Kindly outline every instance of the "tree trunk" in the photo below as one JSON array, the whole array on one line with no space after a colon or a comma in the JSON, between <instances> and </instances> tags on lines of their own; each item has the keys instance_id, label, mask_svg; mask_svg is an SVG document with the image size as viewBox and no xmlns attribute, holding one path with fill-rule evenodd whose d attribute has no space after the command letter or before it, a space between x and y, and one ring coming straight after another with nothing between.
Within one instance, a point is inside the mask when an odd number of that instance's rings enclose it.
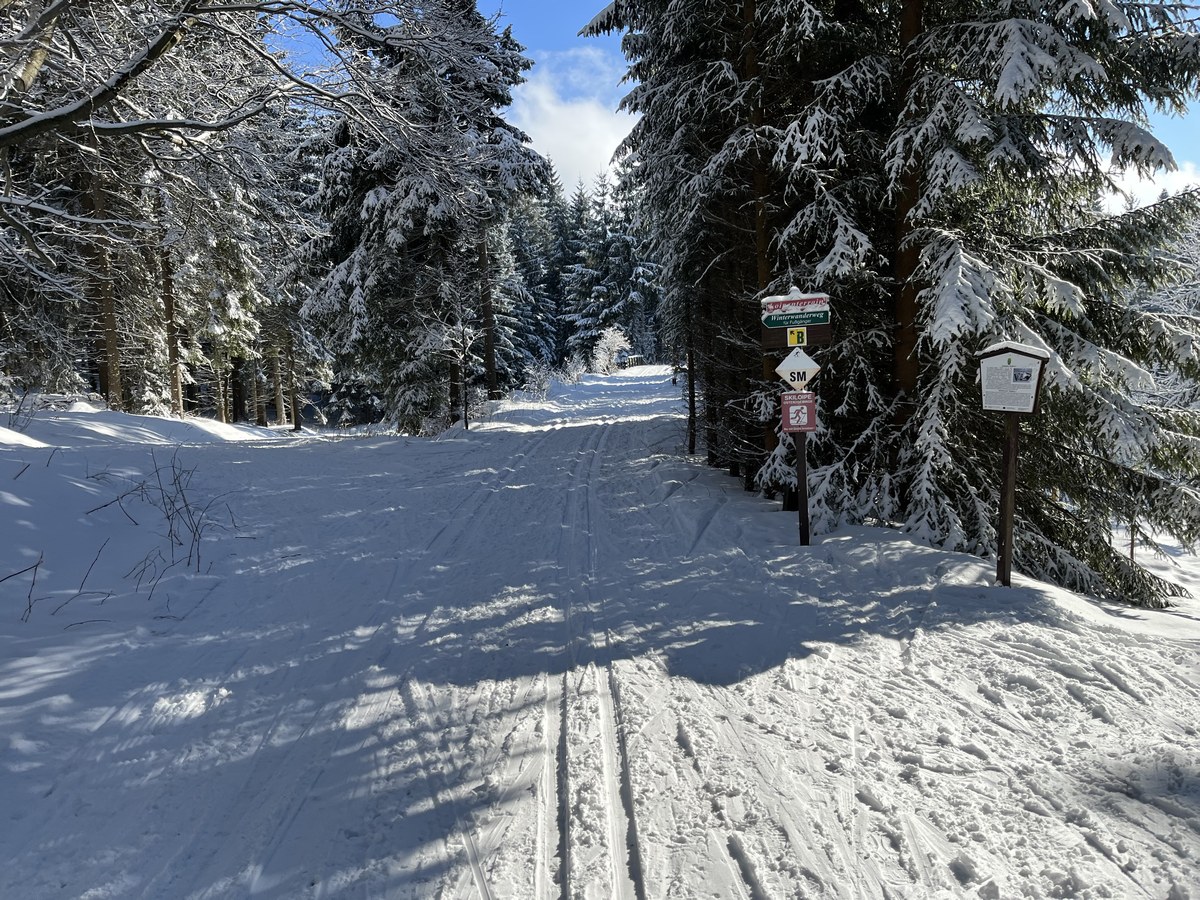
<instances>
[{"instance_id":1,"label":"tree trunk","mask_svg":"<svg viewBox=\"0 0 1200 900\"><path fill-rule=\"evenodd\" d=\"M913 231L912 212L920 200L919 161L913 160L902 175L896 214L896 247L894 260L895 294L895 324L894 371L895 391L905 399L898 409L898 422L902 423L911 416L918 390L919 366L917 355L917 301L918 287L914 278L919 260L919 250L910 240ZM901 45L908 50L923 32L923 0L904 0L901 28ZM906 103L915 75L911 58L905 58L899 100L901 106Z\"/></svg>"},{"instance_id":2,"label":"tree trunk","mask_svg":"<svg viewBox=\"0 0 1200 900\"><path fill-rule=\"evenodd\" d=\"M93 282L97 292L101 311L103 352L100 370L101 390L111 410L124 410L124 393L120 369L120 346L115 294L112 281L111 258L103 237L99 237L96 254L96 269ZM97 218L103 218L106 211L106 200L100 176L94 173L91 178L92 208Z\"/></svg>"},{"instance_id":3,"label":"tree trunk","mask_svg":"<svg viewBox=\"0 0 1200 900\"><path fill-rule=\"evenodd\" d=\"M703 344L696 348L700 355L698 375L703 394L705 425L705 442L708 464L716 469L726 464L722 454L721 428L722 424L723 399L720 395L716 359L717 349L717 333L720 326L717 317L712 295L714 289L710 286L702 289L702 298L701 320L697 327L698 337L702 338Z\"/></svg>"},{"instance_id":4,"label":"tree trunk","mask_svg":"<svg viewBox=\"0 0 1200 900\"><path fill-rule=\"evenodd\" d=\"M768 221L769 174L768 167L761 148L758 144L759 134L765 123L763 88L759 84L759 89L751 106L751 124L755 133L756 144L752 157L752 180L754 195L754 216L753 227L755 239L756 281L757 293L760 298L771 283L771 268ZM757 43L756 0L747 0L743 7L744 35L743 39L744 53L743 58L744 76L747 81L759 81L761 75ZM764 458L770 457L779 444L773 415L762 424L762 445ZM761 354L761 377L767 384L775 384L777 380L775 369L778 363L776 354L763 350ZM761 315L752 307L746 324L761 335ZM784 508L795 501L791 489L784 489ZM770 493L779 489L779 485L764 485Z\"/></svg>"},{"instance_id":5,"label":"tree trunk","mask_svg":"<svg viewBox=\"0 0 1200 900\"><path fill-rule=\"evenodd\" d=\"M742 306L740 294L744 288L744 284L739 277L724 293L724 308L722 312L727 332L722 354L722 375L723 405L728 411L726 418L726 439L728 443L727 464L729 476L741 479L744 449L741 445L745 437L745 422L732 405L740 395L744 395L749 387L749 381L743 372L741 354L733 339L736 334Z\"/></svg>"},{"instance_id":6,"label":"tree trunk","mask_svg":"<svg viewBox=\"0 0 1200 900\"><path fill-rule=\"evenodd\" d=\"M22 30L39 36L31 44L25 59L15 59L7 71L5 79L8 90L0 92L10 97L16 93L27 93L30 89L47 61L57 27L58 20L64 11L69 10L69 4L61 3L46 9L41 8L41 3L32 11L39 21L28 21ZM11 4L0 4L0 9Z\"/></svg>"},{"instance_id":7,"label":"tree trunk","mask_svg":"<svg viewBox=\"0 0 1200 900\"><path fill-rule=\"evenodd\" d=\"M284 386L280 356L282 352L277 349L272 359L272 370L275 394L276 415L275 420L276 424L283 425L287 421Z\"/></svg>"},{"instance_id":8,"label":"tree trunk","mask_svg":"<svg viewBox=\"0 0 1200 900\"><path fill-rule=\"evenodd\" d=\"M481 302L484 336L484 361L486 385L489 400L500 399L496 361L495 320L494 303L488 269L489 263L488 259L487 234L485 229L479 242L479 257Z\"/></svg>"},{"instance_id":9,"label":"tree trunk","mask_svg":"<svg viewBox=\"0 0 1200 900\"><path fill-rule=\"evenodd\" d=\"M696 382L695 345L695 329L690 299L687 318L687 328L685 336L687 392L688 396L688 411L687 428L688 454L693 456L696 452L697 432L697 405Z\"/></svg>"},{"instance_id":10,"label":"tree trunk","mask_svg":"<svg viewBox=\"0 0 1200 900\"><path fill-rule=\"evenodd\" d=\"M214 354L213 362L214 382L214 402L217 419L222 423L228 423L227 381L224 369L224 361L219 354Z\"/></svg>"},{"instance_id":11,"label":"tree trunk","mask_svg":"<svg viewBox=\"0 0 1200 900\"><path fill-rule=\"evenodd\" d=\"M169 248L164 245L160 250L161 284L167 345L169 377L170 405L173 414L182 417L184 413L183 391L180 359L179 334L176 313L173 265Z\"/></svg>"},{"instance_id":12,"label":"tree trunk","mask_svg":"<svg viewBox=\"0 0 1200 900\"><path fill-rule=\"evenodd\" d=\"M257 372L255 367L252 363L247 369L246 377L247 401L247 422L253 421L255 424L259 424L258 418L259 400L260 394L258 386Z\"/></svg>"},{"instance_id":13,"label":"tree trunk","mask_svg":"<svg viewBox=\"0 0 1200 900\"><path fill-rule=\"evenodd\" d=\"M464 368L457 362L451 362L449 376L449 397L450 419L452 425L461 418L466 423L465 409L463 405L464 389L462 372Z\"/></svg>"},{"instance_id":14,"label":"tree trunk","mask_svg":"<svg viewBox=\"0 0 1200 900\"><path fill-rule=\"evenodd\" d=\"M246 385L246 360L242 357L236 357L231 360L230 383L230 421L235 422L244 422L249 420Z\"/></svg>"},{"instance_id":15,"label":"tree trunk","mask_svg":"<svg viewBox=\"0 0 1200 900\"><path fill-rule=\"evenodd\" d=\"M253 377L252 384L253 390L256 425L264 428L268 427L267 408L267 389L265 372L256 362L252 369Z\"/></svg>"},{"instance_id":16,"label":"tree trunk","mask_svg":"<svg viewBox=\"0 0 1200 900\"><path fill-rule=\"evenodd\" d=\"M762 87L759 85L750 108L750 124L754 132L755 145L751 157L754 198L753 211L753 227L755 238L756 277L758 292L765 290L770 282L769 238L767 224L768 175L765 159L758 144L760 131L764 124L765 117L763 105ZM757 44L756 0L745 0L743 7L743 81L758 82L761 76Z\"/></svg>"},{"instance_id":17,"label":"tree trunk","mask_svg":"<svg viewBox=\"0 0 1200 900\"><path fill-rule=\"evenodd\" d=\"M296 376L294 351L289 345L288 358L288 376L292 417L292 430L298 432L302 430L302 419L299 398L298 380Z\"/></svg>"}]
</instances>

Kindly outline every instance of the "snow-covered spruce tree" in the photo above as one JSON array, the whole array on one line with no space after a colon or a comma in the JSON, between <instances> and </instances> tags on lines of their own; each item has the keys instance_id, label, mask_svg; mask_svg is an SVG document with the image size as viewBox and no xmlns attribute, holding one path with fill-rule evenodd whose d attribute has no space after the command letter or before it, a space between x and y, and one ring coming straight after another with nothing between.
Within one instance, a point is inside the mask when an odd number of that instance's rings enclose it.
<instances>
[{"instance_id":1,"label":"snow-covered spruce tree","mask_svg":"<svg viewBox=\"0 0 1200 900\"><path fill-rule=\"evenodd\" d=\"M544 213L549 232L549 242L546 246L544 254L546 272L544 286L547 304L554 325L552 363L556 366L561 365L568 357L566 346L569 335L569 324L566 319L566 302L563 276L573 257L571 244L577 234L573 229L572 206L569 206L561 182L555 173L551 175L544 201Z\"/></svg>"},{"instance_id":2,"label":"snow-covered spruce tree","mask_svg":"<svg viewBox=\"0 0 1200 900\"><path fill-rule=\"evenodd\" d=\"M510 198L535 188L546 173L543 161L526 146L526 138L498 116L529 64L507 31L500 35L466 0L444 0L422 6L421 16L375 18L365 5L360 26L344 37L355 53L373 60L376 80L389 84L397 124L366 128L344 119L329 134L316 206L330 223L328 235L308 246L313 269L330 267L305 308L306 315L320 326L342 369L373 381L384 395L386 406L406 431L449 417L472 374L475 355L495 354L489 257L488 230L503 221ZM481 347L461 336L482 331Z\"/></svg>"},{"instance_id":3,"label":"snow-covered spruce tree","mask_svg":"<svg viewBox=\"0 0 1200 900\"><path fill-rule=\"evenodd\" d=\"M612 281L609 265L615 217L610 195L610 185L606 176L602 175L597 179L578 239L578 249L574 260L563 275L564 292L567 306L566 318L570 326L567 348L569 354L590 358L592 350L604 329L614 322L617 286Z\"/></svg>"},{"instance_id":4,"label":"snow-covered spruce tree","mask_svg":"<svg viewBox=\"0 0 1200 900\"><path fill-rule=\"evenodd\" d=\"M975 352L999 338L1016 339L1052 353L1043 414L1025 425L1015 561L1026 572L1087 591L1142 603L1160 603L1175 589L1155 579L1109 546L1110 526L1137 509L1147 526L1190 543L1200 531L1195 418L1137 403L1135 394L1155 366L1196 378L1195 321L1133 308L1123 292L1137 278L1156 282L1166 274L1165 259L1153 253L1197 205L1193 195L1112 217L1096 201L1111 185L1112 166L1151 171L1170 164L1169 152L1144 129L1143 103L1178 109L1195 92L1200 55L1194 8L1167 4L982 3L932 7L909 1L877 10L820 9L803 3L740 4L754 28L761 84L757 137L772 143L771 169L786 177L786 192L767 191L767 217L776 205L786 211L785 225L774 234L788 280L833 294L836 343L820 357L823 434L813 443L813 507L819 529L850 521L890 522L945 546L986 554L993 552L1001 422L979 410ZM641 2L613 7L607 22L636 28L625 40L641 84L626 102L643 113L641 140L631 140L660 222L687 221L697 204L688 196L671 197L670 159L686 160L695 146L669 140L671 116L702 105L687 94L709 84L704 78L662 80L687 14L706 4ZM773 50L784 47L804 65L790 70L791 91L770 86L789 62ZM665 259L674 278L699 270ZM692 235L697 244L712 231L699 222ZM737 71L736 56L726 54L727 71Z\"/></svg>"},{"instance_id":5,"label":"snow-covered spruce tree","mask_svg":"<svg viewBox=\"0 0 1200 900\"><path fill-rule=\"evenodd\" d=\"M611 282L615 287L615 321L630 339L630 351L649 361L658 361L661 356L657 317L662 291L660 280L661 268L654 256L653 246L639 216L639 206L636 196L630 193L631 178L621 177L624 188L618 187L614 194L616 212L614 229L610 242L608 261Z\"/></svg>"},{"instance_id":6,"label":"snow-covered spruce tree","mask_svg":"<svg viewBox=\"0 0 1200 900\"><path fill-rule=\"evenodd\" d=\"M189 176L189 163L222 155L228 137L268 110L305 108L336 112L369 128L407 128L366 55L344 52L335 33L353 34L363 26L351 3L313 4L304 0L259 0L233 5L195 0L147 0L133 4L109 0L46 3L16 0L0 3L0 153L4 157L5 189L0 195L0 268L8 294L4 302L5 333L26 361L27 377L46 384L64 381L64 374L99 382L117 405L129 400L153 406L167 389L177 409L183 385L163 376L161 365L180 372L147 331L134 331L150 352L125 340L123 317L136 312L134 298L153 310L150 284L164 281L155 270L176 261L153 246L154 237L176 240L178 223L137 219L137 200L146 184L177 190ZM404 0L382 0L371 8L379 16L411 20L423 5ZM291 67L278 48L302 42L302 62ZM327 49L327 67L313 66L314 47ZM171 215L189 209L186 203L160 207ZM63 371L72 359L85 361L78 372ZM230 177L249 180L251 173L230 171ZM128 289L128 281L143 282L141 291Z\"/></svg>"},{"instance_id":7,"label":"snow-covered spruce tree","mask_svg":"<svg viewBox=\"0 0 1200 900\"><path fill-rule=\"evenodd\" d=\"M507 389L524 386L529 370L545 370L554 363L554 321L549 301L545 293L545 258L536 247L519 237L518 221L524 229L529 222L530 204L518 202L514 208L510 221L494 232L493 245L496 249L491 255L493 268L492 279L501 313L498 322L505 339L512 349L510 358L502 355L499 361L503 368L503 380ZM548 227L541 238L549 239Z\"/></svg>"},{"instance_id":8,"label":"snow-covered spruce tree","mask_svg":"<svg viewBox=\"0 0 1200 900\"><path fill-rule=\"evenodd\" d=\"M311 289L298 262L305 237L319 233L319 225L309 202L315 187L315 162L304 155L297 136L317 133L322 127L318 119L302 108L286 108L257 117L250 128L242 129L239 149L254 158L239 157L248 199L257 213L245 231L255 249L264 279L257 287L259 300L255 313L258 324L257 341L252 349L247 376L254 404L253 417L260 425L289 422L298 427L299 421L291 396L306 397L313 388L325 386L329 377L327 352L300 316L300 308Z\"/></svg>"},{"instance_id":9,"label":"snow-covered spruce tree","mask_svg":"<svg viewBox=\"0 0 1200 900\"><path fill-rule=\"evenodd\" d=\"M581 179L576 185L569 200L564 200L560 207L551 206L549 210L553 241L547 260L547 266L552 275L551 298L555 301L556 335L556 362L560 364L572 357L571 343L575 328L572 318L575 302L574 294L579 294L578 285L571 286L584 251L584 235L592 229L593 205L591 193Z\"/></svg>"},{"instance_id":10,"label":"snow-covered spruce tree","mask_svg":"<svg viewBox=\"0 0 1200 900\"><path fill-rule=\"evenodd\" d=\"M557 176L552 176L543 193L517 198L512 207L506 229L512 252L515 270L528 294L528 301L514 306L514 314L522 323L522 341L528 349L535 364L541 368L552 368L560 364L565 356L566 332L560 319L562 304L562 274L566 266L559 261L566 233L566 204Z\"/></svg>"},{"instance_id":11,"label":"snow-covered spruce tree","mask_svg":"<svg viewBox=\"0 0 1200 900\"><path fill-rule=\"evenodd\" d=\"M575 261L562 275L568 307L567 320L571 328L568 346L571 353L587 358L601 335L610 327L619 326L637 353L649 359L657 358L656 310L659 302L658 265L652 260L653 252L639 225L627 177L625 190L612 190L607 175L600 175L579 235Z\"/></svg>"}]
</instances>

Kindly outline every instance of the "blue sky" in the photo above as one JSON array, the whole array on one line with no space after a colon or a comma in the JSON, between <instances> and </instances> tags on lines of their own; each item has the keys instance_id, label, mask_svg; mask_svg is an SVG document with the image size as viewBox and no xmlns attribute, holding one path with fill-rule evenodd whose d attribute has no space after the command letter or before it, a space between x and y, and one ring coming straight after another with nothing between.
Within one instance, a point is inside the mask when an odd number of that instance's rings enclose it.
<instances>
[{"instance_id":1,"label":"blue sky","mask_svg":"<svg viewBox=\"0 0 1200 900\"><path fill-rule=\"evenodd\" d=\"M537 150L553 159L568 194L580 179L589 185L604 168L633 121L615 109L625 89L618 83L625 70L618 37L580 38L576 33L607 4L607 0L478 0L479 9L486 15L501 12L501 25L510 25L535 65L526 84L517 89L509 120L529 133ZM1195 113L1185 119L1154 116L1152 130L1173 152L1181 170L1161 176L1154 185L1130 181L1127 188L1145 202L1153 198L1164 188L1172 191L1200 182L1200 103Z\"/></svg>"},{"instance_id":2,"label":"blue sky","mask_svg":"<svg viewBox=\"0 0 1200 900\"><path fill-rule=\"evenodd\" d=\"M552 159L568 194L580 180L589 185L606 167L620 140L629 132L633 119L615 109L625 91L619 82L625 70L618 37L580 38L578 33L608 0L478 0L479 9L486 15L501 12L500 26L511 25L516 39L527 48L525 53L536 63L525 84L516 90L510 121L530 134L535 149Z\"/></svg>"}]
</instances>

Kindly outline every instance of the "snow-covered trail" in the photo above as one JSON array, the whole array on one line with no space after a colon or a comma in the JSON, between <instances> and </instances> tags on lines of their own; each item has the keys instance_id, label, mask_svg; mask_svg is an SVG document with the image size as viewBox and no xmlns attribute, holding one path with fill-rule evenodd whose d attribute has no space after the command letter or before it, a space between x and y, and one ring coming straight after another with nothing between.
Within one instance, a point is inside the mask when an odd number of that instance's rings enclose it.
<instances>
[{"instance_id":1,"label":"snow-covered trail","mask_svg":"<svg viewBox=\"0 0 1200 900\"><path fill-rule=\"evenodd\" d=\"M56 703L63 707L62 728L43 717L21 741L42 784L13 798L5 848L41 864L0 875L0 896L529 896L591 896L634 897L618 727L593 627L595 469L612 431L642 425L590 417L585 403L575 402L561 419L544 407L435 442L376 440L216 446L203 454L208 486L230 490L237 527L202 594L173 602L183 619L161 619L139 636L100 636L91 656L66 640L62 666L53 667L43 645L0 675L38 671L45 689L12 692L21 702L4 717L25 724ZM661 412L673 405L668 396L645 398L645 379L603 388L597 406L608 416L621 407ZM70 674L83 666L102 689L91 696ZM45 836L65 830L54 842L72 851L56 855Z\"/></svg>"},{"instance_id":2,"label":"snow-covered trail","mask_svg":"<svg viewBox=\"0 0 1200 900\"><path fill-rule=\"evenodd\" d=\"M436 441L373 438L206 445L177 451L197 464L197 497L225 491L237 526L212 537L203 573L164 579L152 606L173 617L83 625L0 629L0 854L0 898L658 898L1197 897L1200 844L1200 677L1196 619L1189 611L1125 618L1034 583L994 588L988 563L915 545L890 531L852 528L798 549L794 515L777 514L723 475L678 455L682 424L667 373L649 369L574 385L551 403L504 404L491 417ZM134 469L144 452L116 446L105 449L112 470ZM30 472L8 484L9 495L35 510ZM110 534L138 533L113 506L102 524ZM135 611L145 592L107 599ZM1162 622L1177 622L1179 637L1162 637ZM46 465L78 464L66 453Z\"/></svg>"}]
</instances>

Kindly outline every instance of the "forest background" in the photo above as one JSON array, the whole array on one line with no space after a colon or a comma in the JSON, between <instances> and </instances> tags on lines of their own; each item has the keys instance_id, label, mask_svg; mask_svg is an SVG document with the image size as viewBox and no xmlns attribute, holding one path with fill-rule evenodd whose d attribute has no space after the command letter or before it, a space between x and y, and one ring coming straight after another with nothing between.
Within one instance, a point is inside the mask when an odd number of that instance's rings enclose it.
<instances>
[{"instance_id":1,"label":"forest background","mask_svg":"<svg viewBox=\"0 0 1200 900\"><path fill-rule=\"evenodd\" d=\"M686 447L772 497L796 488L793 442L777 432L778 388L759 340L758 298L798 285L837 297L832 345L819 349L822 428L809 447L814 528L865 522L893 525L952 549L993 554L1000 425L979 411L973 354L1000 338L1034 345L1050 354L1045 410L1025 449L1032 473L1020 486L1017 567L1073 588L1155 605L1174 590L1111 545L1111 524L1126 521L1147 542L1163 532L1189 546L1200 536L1196 191L1139 207L1111 203L1122 186L1175 168L1148 115L1180 115L1197 96L1200 59L1197 12L1192 4L1104 2L817 4L788 0L615 0L592 18L588 33L621 45L627 68L621 110L630 126L611 170L567 186L507 112L533 62L505 22L467 0L369 3L4 0L0 134L5 190L0 200L0 370L17 422L30 396L93 390L116 410L258 422L385 423L406 434L437 432L513 388L537 389L554 369L610 364L621 352L677 364L689 410Z\"/></svg>"}]
</instances>

